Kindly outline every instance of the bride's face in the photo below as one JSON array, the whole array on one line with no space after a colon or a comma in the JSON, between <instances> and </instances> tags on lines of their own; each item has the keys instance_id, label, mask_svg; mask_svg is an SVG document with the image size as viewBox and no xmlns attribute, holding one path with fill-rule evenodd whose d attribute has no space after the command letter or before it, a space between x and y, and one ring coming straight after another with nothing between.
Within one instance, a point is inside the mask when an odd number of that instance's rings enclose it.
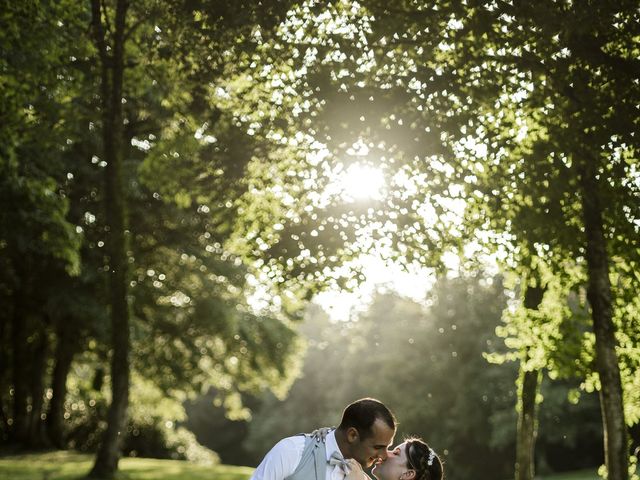
<instances>
[{"instance_id":1,"label":"bride's face","mask_svg":"<svg viewBox=\"0 0 640 480\"><path fill-rule=\"evenodd\" d=\"M409 470L406 452L406 441L387 452L387 459L383 462L378 464L373 468L372 473L378 480L397 480L401 478L408 477L407 472L411 471Z\"/></svg>"}]
</instances>

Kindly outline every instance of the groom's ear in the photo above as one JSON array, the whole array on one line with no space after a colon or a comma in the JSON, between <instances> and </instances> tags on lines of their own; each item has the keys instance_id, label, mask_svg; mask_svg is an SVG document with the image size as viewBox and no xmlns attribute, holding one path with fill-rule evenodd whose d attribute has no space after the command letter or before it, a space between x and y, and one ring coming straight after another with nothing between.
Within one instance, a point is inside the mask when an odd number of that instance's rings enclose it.
<instances>
[{"instance_id":1,"label":"groom's ear","mask_svg":"<svg viewBox=\"0 0 640 480\"><path fill-rule=\"evenodd\" d=\"M359 439L359 434L356 428L354 427L349 427L347 430L346 434L348 442L352 443Z\"/></svg>"}]
</instances>

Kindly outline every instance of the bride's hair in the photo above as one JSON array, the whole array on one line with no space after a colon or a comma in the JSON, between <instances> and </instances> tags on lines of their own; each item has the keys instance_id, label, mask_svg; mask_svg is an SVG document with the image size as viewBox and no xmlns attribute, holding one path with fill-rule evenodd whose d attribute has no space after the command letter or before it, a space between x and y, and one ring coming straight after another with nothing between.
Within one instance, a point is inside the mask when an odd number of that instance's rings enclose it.
<instances>
[{"instance_id":1,"label":"bride's hair","mask_svg":"<svg viewBox=\"0 0 640 480\"><path fill-rule=\"evenodd\" d=\"M411 437L406 439L406 453L408 468L415 470L416 474L415 480L443 480L443 465L439 457L431 447L421 439L417 437Z\"/></svg>"}]
</instances>

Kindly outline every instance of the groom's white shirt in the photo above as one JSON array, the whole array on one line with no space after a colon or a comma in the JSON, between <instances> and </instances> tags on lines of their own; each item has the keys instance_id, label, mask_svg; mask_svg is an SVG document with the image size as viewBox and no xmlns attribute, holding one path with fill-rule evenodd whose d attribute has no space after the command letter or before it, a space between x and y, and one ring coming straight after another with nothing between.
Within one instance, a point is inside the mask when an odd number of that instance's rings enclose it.
<instances>
[{"instance_id":1,"label":"groom's white shirt","mask_svg":"<svg viewBox=\"0 0 640 480\"><path fill-rule=\"evenodd\" d=\"M283 480L294 473L302 457L305 443L305 436L301 435L288 437L280 441L269 451L255 471L250 480ZM334 452L342 453L339 449L335 436L335 430L333 430L326 435L326 450L327 462L331 457ZM344 480L345 476L342 469L337 465L333 467L327 464L326 476L325 480Z\"/></svg>"}]
</instances>

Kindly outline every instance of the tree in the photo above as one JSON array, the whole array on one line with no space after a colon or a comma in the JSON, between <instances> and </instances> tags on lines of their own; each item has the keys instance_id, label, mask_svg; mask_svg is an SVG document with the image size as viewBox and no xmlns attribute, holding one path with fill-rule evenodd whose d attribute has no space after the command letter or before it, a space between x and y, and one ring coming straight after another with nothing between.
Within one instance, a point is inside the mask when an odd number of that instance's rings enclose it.
<instances>
[{"instance_id":1,"label":"tree","mask_svg":"<svg viewBox=\"0 0 640 480\"><path fill-rule=\"evenodd\" d=\"M609 275L619 268L626 280L637 282L630 270L638 263L637 173L632 165L637 152L637 118L636 58L637 10L631 2L600 2L595 15L592 6L550 1L543 7L516 3L474 2L470 4L435 2L425 5L395 4L373 1L356 4L337 2L319 13L316 5L300 7L298 19L277 46L289 48L306 74L292 80L283 90L291 89L309 104L300 111L300 125L307 125L312 135L333 152L343 153L359 141L369 150L370 163L379 163L399 190L388 199L381 216L392 210L398 220L379 235L391 238L399 259L434 265L446 244L461 247L469 238L483 238L505 254L529 247L530 252L518 258L543 257L559 275L570 258L586 271L602 404L608 478L627 479L628 456L623 405L623 389L618 362ZM463 223L443 222L460 215L460 202L467 202ZM329 22L341 28L327 29Z\"/></svg>"},{"instance_id":2,"label":"tree","mask_svg":"<svg viewBox=\"0 0 640 480\"><path fill-rule=\"evenodd\" d=\"M67 179L62 160L65 148L58 138L68 138L71 128L59 119L59 113L69 107L69 98L58 94L75 87L75 80L65 68L66 56L77 53L75 46L70 45L66 35L47 13L53 10L63 18L63 12L76 12L74 6L50 5L46 2L26 2L2 9L2 48L2 82L5 88L1 106L2 124L0 128L0 172L2 213L0 217L0 245L2 264L0 295L8 307L2 314L2 388L3 431L9 433L15 445L37 447L46 442L41 430L47 352L51 321L47 308L56 278L78 274L80 234L66 216L70 206L62 186ZM6 401L12 401L11 409L6 407ZM13 386L13 396L9 394L9 385ZM38 48L46 42L48 49Z\"/></svg>"},{"instance_id":3,"label":"tree","mask_svg":"<svg viewBox=\"0 0 640 480\"><path fill-rule=\"evenodd\" d=\"M225 244L238 222L238 208L227 207L248 189L244 179L248 164L271 146L268 142L248 142L250 136L210 103L209 85L231 68L228 57L254 47L256 30L265 36L287 9L286 1L275 5L230 2L213 6L177 3L166 11L155 3L93 2L91 8L33 2L22 10L36 9L38 22L24 26L15 19L32 18L17 7L7 13L7 65L19 58L25 64L7 68L9 83L19 86L8 109L17 122L4 124L2 148L12 157L25 144L40 154L54 152L69 164L50 164L52 179L35 169L22 185L11 169L20 165L11 158L3 166L2 181L12 188L3 190L2 248L11 253L2 277L2 294L11 306L17 304L20 277L13 274L13 265L35 262L41 269L25 269L37 279L38 272L49 269L41 284L28 287L46 299L26 313L37 315L28 331L2 329L3 353L16 353L1 381L17 388L16 412L5 416L5 424L28 425L21 415L29 401L38 426L44 383L26 387L25 379L44 379L52 368L53 395L49 407L49 427L55 444L61 444L60 422L72 357L90 343L106 359L113 344L111 383L114 391L108 433L92 474L110 477L118 463L117 433L124 425L131 367L145 370L144 359L154 366L146 375L172 373L156 381L168 395L180 387L191 391L215 384L227 397L226 407L232 408L238 389L285 388L295 369L285 369L297 346L291 324L299 306L298 298L282 289L281 309L274 300L259 312L249 302L249 295L256 290L249 266ZM172 180L173 170L154 171L154 160L173 153L198 156L207 164L181 165L195 187L186 197ZM41 126L25 135L20 131L32 115L25 108L38 90L43 92ZM4 345L25 345L9 335L27 336L40 345L54 339L55 361L50 358L54 351L5 349ZM113 341L106 341L99 326L103 308L110 303ZM40 56L47 37L59 38L70 50L53 51L59 57ZM80 232L82 232L82 276L74 279L61 272L77 270ZM46 113L62 113L64 133L52 128ZM34 65L20 56L33 34ZM110 298L102 287L105 266L114 279ZM173 133L183 119L189 122L191 139ZM42 242L27 243L26 255L19 250L22 238L38 238L43 230ZM130 340L139 346L140 357L129 361ZM42 329L42 310L56 313ZM78 294L65 308L65 290ZM74 331L77 342L69 342L69 330ZM13 137L25 137L16 149ZM208 182L201 182L203 170L208 172ZM24 315L15 315L18 328ZM149 206L159 213L150 217ZM133 220L127 233L127 217Z\"/></svg>"},{"instance_id":4,"label":"tree","mask_svg":"<svg viewBox=\"0 0 640 480\"><path fill-rule=\"evenodd\" d=\"M532 480L534 476L534 458L535 442L537 434L537 415L536 408L539 386L541 379L541 370L536 367L527 371L525 366L530 359L528 350L524 350L521 362L520 373L518 381L519 387L518 422L516 446L516 453L515 476L516 480ZM526 287L524 302L524 308L533 310L537 310L542 300L544 293L544 288L539 285L539 279L536 285Z\"/></svg>"},{"instance_id":5,"label":"tree","mask_svg":"<svg viewBox=\"0 0 640 480\"><path fill-rule=\"evenodd\" d=\"M628 478L628 457L620 375L612 315L609 277L612 267L608 256L614 255L634 265L637 261L636 249L624 238L621 243L612 233L619 231L634 238L636 212L629 212L636 187L628 183L633 177L632 171L621 158L634 155L632 107L606 85L607 80L624 89L631 89L632 81L628 54L634 26L625 22L638 13L629 5L601 3L598 16L586 31L583 20L587 12L583 6L550 3L545 14L523 5L504 5L494 11L481 5L468 23L450 33L454 46L460 41L463 48L454 48L457 69L463 59L468 66L457 74L467 77L461 94L481 101L460 102L475 107L485 106L492 118L467 126L486 131L484 138L492 163L499 166L485 170L486 186L500 193L498 198L481 188L479 197L489 196L487 204L498 203L503 211L515 211L511 226L505 224L508 233L533 237L539 255L554 258L557 271L568 256L584 264L588 286L587 290L595 337L595 367L599 375L605 437L606 461L609 478ZM501 90L490 96L474 85L479 77L473 71L479 67L490 68L482 83L491 78ZM499 112L509 112L505 102L519 95L524 95L510 115L499 118ZM487 35L482 43L476 42L478 35Z\"/></svg>"},{"instance_id":6,"label":"tree","mask_svg":"<svg viewBox=\"0 0 640 480\"><path fill-rule=\"evenodd\" d=\"M295 348L289 320L297 314L301 293L322 280L319 265L305 264L303 283L294 267L304 265L301 258L292 263L270 251L270 266L286 274L272 276L269 282L279 294L271 297L280 304L256 313L247 303L248 282L256 278L243 264L246 252L235 248L229 237L242 238L244 221L267 231L277 229L269 216L278 206L272 202L261 204L251 187L260 154L276 157L273 141L250 141L251 134L238 127L215 102L215 82L235 69L228 59L254 49L288 10L288 3L264 4L230 2L211 6L180 2L165 12L153 2L135 5L120 1L113 5L92 3L93 30L101 68L102 142L108 177L117 179L113 184L125 183L104 197L107 204L105 243L118 247L109 257L109 269L119 274L110 298L114 349L112 360L113 400L108 431L91 475L110 476L116 470L118 453L116 434L123 424L126 409L129 335L126 298L130 279L126 273L128 261L136 267L135 314L142 322L141 332L153 335L163 346L168 337L181 346L174 351L177 361L169 361L169 356L156 363L159 372L183 385L194 379L196 385L206 384L208 374L223 392L275 384L289 377L283 365ZM140 168L142 188L138 192L146 202L162 199L169 217L162 222L149 224L152 235L137 235L132 224L132 238L143 244L126 248L126 221L127 185L135 175L125 161L132 155L126 140L145 152ZM187 226L198 241L188 241L177 232ZM147 90L139 81L150 73L153 80ZM148 268L171 259L173 268ZM153 235L164 236L171 248L165 249ZM141 357L158 355L147 348L140 348ZM256 219L248 210L256 208L263 216ZM170 323L160 316L159 311L170 312ZM123 172L113 169L121 156ZM180 325L188 326L185 336L180 330ZM218 316L216 324L210 321L211 314ZM263 253L251 259L258 260L267 256ZM149 116L150 111L157 113L157 120ZM176 158L184 158L176 169ZM177 218L187 211L188 219Z\"/></svg>"}]
</instances>

